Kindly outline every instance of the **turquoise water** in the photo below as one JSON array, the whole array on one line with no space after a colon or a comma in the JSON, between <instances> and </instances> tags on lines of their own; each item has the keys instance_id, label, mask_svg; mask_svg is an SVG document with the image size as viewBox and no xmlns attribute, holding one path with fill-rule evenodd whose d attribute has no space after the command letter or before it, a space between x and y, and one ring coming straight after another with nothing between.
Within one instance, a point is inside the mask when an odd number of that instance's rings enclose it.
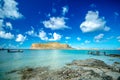
<instances>
[{"instance_id":1,"label":"turquoise water","mask_svg":"<svg viewBox=\"0 0 120 80\"><path fill-rule=\"evenodd\" d=\"M48 66L52 69L55 69L60 68L64 66L65 66L66 63L69 63L73 61L74 60L82 60L90 58L93 58L105 61L105 63L109 64L110 66L113 62L118 61L120 61L120 58L115 58L102 55L100 56L90 55L86 54L89 52L86 50L24 50L24 52L22 53L7 53L7 51L0 51L0 75L2 75L2 73L17 69L23 68L26 67L35 67L44 66ZM106 50L105 52L108 54L120 54L120 51L116 50ZM99 52L103 52L105 51L101 51Z\"/></svg>"}]
</instances>

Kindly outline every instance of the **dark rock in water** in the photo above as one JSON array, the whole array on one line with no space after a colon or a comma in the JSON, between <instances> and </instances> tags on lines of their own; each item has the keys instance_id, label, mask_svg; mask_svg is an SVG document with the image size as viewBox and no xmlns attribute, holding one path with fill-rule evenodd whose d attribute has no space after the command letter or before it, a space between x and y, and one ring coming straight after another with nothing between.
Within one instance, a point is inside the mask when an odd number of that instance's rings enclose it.
<instances>
[{"instance_id":1,"label":"dark rock in water","mask_svg":"<svg viewBox=\"0 0 120 80\"><path fill-rule=\"evenodd\" d=\"M117 80L120 80L120 78L119 76Z\"/></svg>"},{"instance_id":2,"label":"dark rock in water","mask_svg":"<svg viewBox=\"0 0 120 80\"><path fill-rule=\"evenodd\" d=\"M100 55L100 51L88 51L88 54L94 55L98 55L99 56Z\"/></svg>"},{"instance_id":3,"label":"dark rock in water","mask_svg":"<svg viewBox=\"0 0 120 80\"><path fill-rule=\"evenodd\" d=\"M120 64L120 62L113 62L116 64Z\"/></svg>"},{"instance_id":4,"label":"dark rock in water","mask_svg":"<svg viewBox=\"0 0 120 80\"><path fill-rule=\"evenodd\" d=\"M111 76L102 76L102 80L113 80Z\"/></svg>"},{"instance_id":5,"label":"dark rock in water","mask_svg":"<svg viewBox=\"0 0 120 80\"><path fill-rule=\"evenodd\" d=\"M120 63L118 62L114 62L112 65L112 69L115 71L120 72Z\"/></svg>"},{"instance_id":6,"label":"dark rock in water","mask_svg":"<svg viewBox=\"0 0 120 80\"><path fill-rule=\"evenodd\" d=\"M5 74L9 74L17 72L19 70L13 70L8 72Z\"/></svg>"},{"instance_id":7,"label":"dark rock in water","mask_svg":"<svg viewBox=\"0 0 120 80\"><path fill-rule=\"evenodd\" d=\"M115 57L116 57L120 58L120 54L110 54L106 56Z\"/></svg>"},{"instance_id":8,"label":"dark rock in water","mask_svg":"<svg viewBox=\"0 0 120 80\"><path fill-rule=\"evenodd\" d=\"M85 60L76 60L71 63L71 65L83 66L96 67L108 68L109 66L108 65L104 63L105 62L100 60L94 59L87 59ZM69 63L69 65L70 65L70 64Z\"/></svg>"}]
</instances>

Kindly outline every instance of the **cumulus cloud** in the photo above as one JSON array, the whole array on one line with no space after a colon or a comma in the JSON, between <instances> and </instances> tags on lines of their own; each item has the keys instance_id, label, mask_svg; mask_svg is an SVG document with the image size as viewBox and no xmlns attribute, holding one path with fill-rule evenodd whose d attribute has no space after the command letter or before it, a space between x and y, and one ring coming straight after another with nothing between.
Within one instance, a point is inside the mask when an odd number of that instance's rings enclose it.
<instances>
[{"instance_id":1,"label":"cumulus cloud","mask_svg":"<svg viewBox=\"0 0 120 80\"><path fill-rule=\"evenodd\" d=\"M65 18L63 17L51 17L49 20L45 21L43 21L43 23L46 28L50 28L52 30L57 30L66 28L70 28L67 26L66 25Z\"/></svg>"},{"instance_id":2,"label":"cumulus cloud","mask_svg":"<svg viewBox=\"0 0 120 80\"><path fill-rule=\"evenodd\" d=\"M13 39L14 37L14 35L9 32L7 33L4 31L0 31L0 38L9 39Z\"/></svg>"},{"instance_id":3,"label":"cumulus cloud","mask_svg":"<svg viewBox=\"0 0 120 80\"><path fill-rule=\"evenodd\" d=\"M53 38L50 38L49 41L56 41L61 39L61 35L54 32L53 34Z\"/></svg>"},{"instance_id":4,"label":"cumulus cloud","mask_svg":"<svg viewBox=\"0 0 120 80\"><path fill-rule=\"evenodd\" d=\"M26 32L26 34L30 35L31 36L37 36L37 34L35 32L33 27L31 27L31 30Z\"/></svg>"},{"instance_id":5,"label":"cumulus cloud","mask_svg":"<svg viewBox=\"0 0 120 80\"><path fill-rule=\"evenodd\" d=\"M80 41L82 39L79 37L77 37L77 40Z\"/></svg>"},{"instance_id":6,"label":"cumulus cloud","mask_svg":"<svg viewBox=\"0 0 120 80\"><path fill-rule=\"evenodd\" d=\"M8 32L6 32L4 28L12 30L12 28L13 28L11 23L6 21L6 19L15 19L13 20L20 18L24 16L20 13L18 8L17 7L18 3L14 0L0 0L0 37L6 39L10 39L14 38L14 35L12 33Z\"/></svg>"},{"instance_id":7,"label":"cumulus cloud","mask_svg":"<svg viewBox=\"0 0 120 80\"><path fill-rule=\"evenodd\" d=\"M62 15L64 15L68 12L69 8L68 6L64 6L63 8L62 6Z\"/></svg>"},{"instance_id":8,"label":"cumulus cloud","mask_svg":"<svg viewBox=\"0 0 120 80\"><path fill-rule=\"evenodd\" d=\"M80 24L80 28L82 31L83 32L91 32L99 30L104 29L104 28L106 21L105 22L104 17L99 17L99 12L97 11L93 12L95 11L88 11L87 15L86 13L85 21Z\"/></svg>"},{"instance_id":9,"label":"cumulus cloud","mask_svg":"<svg viewBox=\"0 0 120 80\"><path fill-rule=\"evenodd\" d=\"M4 22L1 18L0 20L0 38L7 39L13 39L14 37L14 35L10 32L6 32L4 28L12 30L12 24L9 22L8 21L5 25Z\"/></svg>"},{"instance_id":10,"label":"cumulus cloud","mask_svg":"<svg viewBox=\"0 0 120 80\"><path fill-rule=\"evenodd\" d=\"M47 42L48 38L46 32L45 33L42 29L39 33L38 37L42 40L46 40Z\"/></svg>"},{"instance_id":11,"label":"cumulus cloud","mask_svg":"<svg viewBox=\"0 0 120 80\"><path fill-rule=\"evenodd\" d=\"M85 43L87 44L91 42L89 40L85 40L84 44Z\"/></svg>"},{"instance_id":12,"label":"cumulus cloud","mask_svg":"<svg viewBox=\"0 0 120 80\"><path fill-rule=\"evenodd\" d=\"M70 37L65 37L66 40L67 38L67 40L72 38Z\"/></svg>"},{"instance_id":13,"label":"cumulus cloud","mask_svg":"<svg viewBox=\"0 0 120 80\"><path fill-rule=\"evenodd\" d=\"M12 24L10 22L6 22L6 27L12 30Z\"/></svg>"},{"instance_id":14,"label":"cumulus cloud","mask_svg":"<svg viewBox=\"0 0 120 80\"><path fill-rule=\"evenodd\" d=\"M94 37L94 38L96 42L99 42L104 36L104 34L100 34Z\"/></svg>"},{"instance_id":15,"label":"cumulus cloud","mask_svg":"<svg viewBox=\"0 0 120 80\"><path fill-rule=\"evenodd\" d=\"M3 0L3 3L5 4L0 3L0 7L1 5L0 10L0 14L1 12L0 18L4 19L5 18L9 18L13 19L20 18L23 16L21 15L23 14L19 13L19 9L17 7L18 3L14 0Z\"/></svg>"},{"instance_id":16,"label":"cumulus cloud","mask_svg":"<svg viewBox=\"0 0 120 80\"><path fill-rule=\"evenodd\" d=\"M27 31L26 34L31 35L33 35L34 34L34 30L29 30L31 31Z\"/></svg>"},{"instance_id":17,"label":"cumulus cloud","mask_svg":"<svg viewBox=\"0 0 120 80\"><path fill-rule=\"evenodd\" d=\"M110 27L105 26L104 29L104 31L109 31L110 29Z\"/></svg>"},{"instance_id":18,"label":"cumulus cloud","mask_svg":"<svg viewBox=\"0 0 120 80\"><path fill-rule=\"evenodd\" d=\"M23 34L18 34L16 40L16 42L21 42L22 43L26 40L26 36L21 35Z\"/></svg>"},{"instance_id":19,"label":"cumulus cloud","mask_svg":"<svg viewBox=\"0 0 120 80\"><path fill-rule=\"evenodd\" d=\"M44 41L55 41L60 40L62 36L59 34L55 32L53 33L48 33L48 36L47 34L44 30L41 30L38 35L39 38ZM48 37L49 34L50 38Z\"/></svg>"}]
</instances>

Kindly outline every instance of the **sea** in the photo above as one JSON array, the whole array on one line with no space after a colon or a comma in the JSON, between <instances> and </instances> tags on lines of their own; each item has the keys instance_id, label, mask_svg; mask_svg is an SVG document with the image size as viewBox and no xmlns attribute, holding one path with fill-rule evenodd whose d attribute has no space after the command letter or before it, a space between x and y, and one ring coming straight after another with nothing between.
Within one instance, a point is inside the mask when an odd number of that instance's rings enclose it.
<instances>
[{"instance_id":1,"label":"sea","mask_svg":"<svg viewBox=\"0 0 120 80\"><path fill-rule=\"evenodd\" d=\"M120 62L120 58L111 57L103 55L103 52L106 52L106 54L120 54L120 50L99 50L101 54L100 56L87 54L89 50L23 50L23 52L22 53L18 52L14 53L8 53L7 50L1 50L0 53L0 80L4 80L6 76L6 72L8 72L12 70L16 70L21 69L27 67L35 68L36 67L49 67L51 69L58 69L64 67L67 63L71 63L74 60L83 60L91 58L98 59L104 61L106 64L111 65L115 62ZM15 80L17 80L16 77ZM12 80L14 80L13 78ZM10 79L10 76L9 77Z\"/></svg>"}]
</instances>

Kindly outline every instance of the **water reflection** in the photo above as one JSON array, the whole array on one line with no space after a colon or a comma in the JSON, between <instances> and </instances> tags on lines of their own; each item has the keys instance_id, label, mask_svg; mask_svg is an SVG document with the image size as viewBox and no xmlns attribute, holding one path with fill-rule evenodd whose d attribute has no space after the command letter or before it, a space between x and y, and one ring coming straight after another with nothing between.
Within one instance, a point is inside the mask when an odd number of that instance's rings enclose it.
<instances>
[{"instance_id":1,"label":"water reflection","mask_svg":"<svg viewBox=\"0 0 120 80\"><path fill-rule=\"evenodd\" d=\"M49 61L48 62L49 65L55 68L57 68L59 66L60 62L60 53L59 55L60 51L58 50L52 50L52 52L49 57L52 59Z\"/></svg>"}]
</instances>

